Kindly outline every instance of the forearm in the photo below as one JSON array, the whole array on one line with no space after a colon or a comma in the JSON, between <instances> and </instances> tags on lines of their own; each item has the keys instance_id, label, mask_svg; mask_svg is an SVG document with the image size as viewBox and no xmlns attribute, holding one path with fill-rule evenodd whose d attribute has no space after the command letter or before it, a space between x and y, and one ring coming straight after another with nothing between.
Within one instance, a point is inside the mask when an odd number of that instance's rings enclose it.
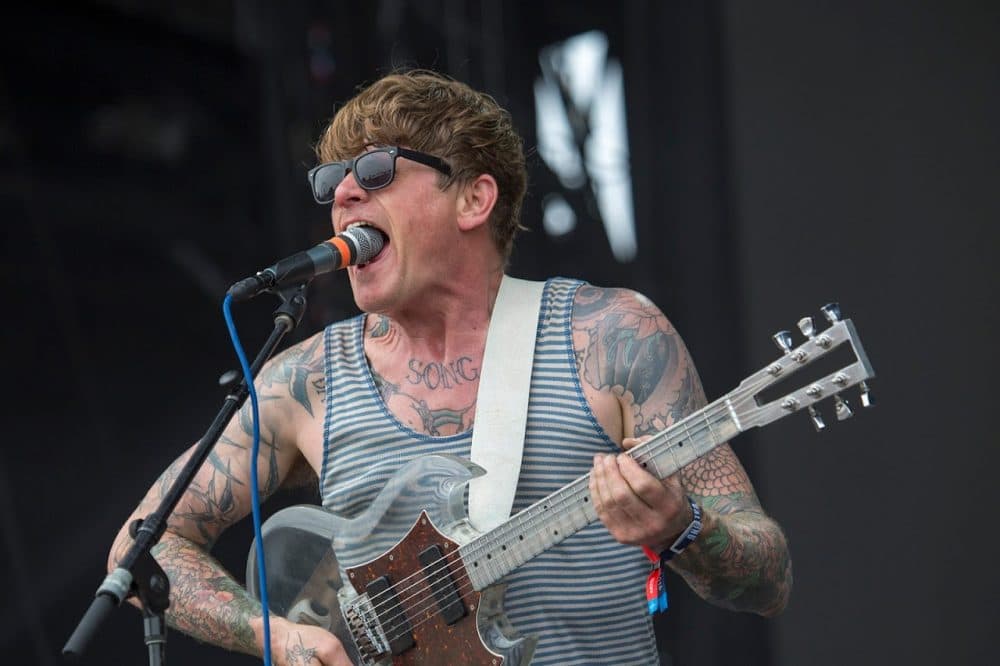
<instances>
[{"instance_id":1,"label":"forearm","mask_svg":"<svg viewBox=\"0 0 1000 666\"><path fill-rule=\"evenodd\" d=\"M170 606L165 617L169 625L195 638L221 647L259 656L261 651L252 628L252 621L262 616L262 607L212 556L193 543L182 539L165 537L151 551L166 573L171 583Z\"/></svg>"},{"instance_id":2,"label":"forearm","mask_svg":"<svg viewBox=\"0 0 1000 666\"><path fill-rule=\"evenodd\" d=\"M262 607L207 551L192 542L166 532L151 552L170 580L170 605L165 615L168 625L199 640L225 648L253 655L261 655L261 648L253 628L260 625Z\"/></svg>"},{"instance_id":3,"label":"forearm","mask_svg":"<svg viewBox=\"0 0 1000 666\"><path fill-rule=\"evenodd\" d=\"M703 530L697 540L671 561L671 565L701 597L719 606L733 610L754 612L764 616L772 616L781 612L787 604L792 582L791 562L785 537L778 524L760 511L729 511L726 499L718 497L695 497L703 507Z\"/></svg>"}]
</instances>

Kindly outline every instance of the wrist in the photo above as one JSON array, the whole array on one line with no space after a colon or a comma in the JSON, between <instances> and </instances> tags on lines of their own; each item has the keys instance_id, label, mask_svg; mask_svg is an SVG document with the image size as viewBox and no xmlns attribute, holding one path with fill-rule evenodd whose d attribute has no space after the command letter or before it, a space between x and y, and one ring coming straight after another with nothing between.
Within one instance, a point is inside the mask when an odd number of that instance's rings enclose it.
<instances>
[{"instance_id":1,"label":"wrist","mask_svg":"<svg viewBox=\"0 0 1000 666\"><path fill-rule=\"evenodd\" d=\"M264 619L262 615L257 615L249 619L249 625L253 633L257 656L263 656L265 639L264 632ZM268 616L272 651L274 651L275 633L281 631L281 626L285 619L279 616L272 614Z\"/></svg>"},{"instance_id":2,"label":"wrist","mask_svg":"<svg viewBox=\"0 0 1000 666\"><path fill-rule=\"evenodd\" d=\"M672 539L665 542L664 546L660 551L660 560L664 562L668 561L685 550L689 546L695 542L704 529L704 513L700 505L689 496L685 495L685 499L689 510L690 519L684 529Z\"/></svg>"}]
</instances>

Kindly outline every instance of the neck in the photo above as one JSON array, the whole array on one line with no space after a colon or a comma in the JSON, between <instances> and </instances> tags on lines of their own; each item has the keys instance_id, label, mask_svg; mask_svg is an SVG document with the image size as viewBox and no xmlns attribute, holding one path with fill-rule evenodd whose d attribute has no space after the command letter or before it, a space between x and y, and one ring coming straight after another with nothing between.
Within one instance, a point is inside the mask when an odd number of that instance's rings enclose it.
<instances>
[{"instance_id":1,"label":"neck","mask_svg":"<svg viewBox=\"0 0 1000 666\"><path fill-rule=\"evenodd\" d=\"M491 315L503 275L500 267L488 272L479 271L473 275L443 275L441 284L425 289L420 299L392 312L380 313L387 320L372 320L369 330L377 324L386 334L375 338L372 342L422 357L442 360L470 354L481 355L483 349Z\"/></svg>"}]
</instances>

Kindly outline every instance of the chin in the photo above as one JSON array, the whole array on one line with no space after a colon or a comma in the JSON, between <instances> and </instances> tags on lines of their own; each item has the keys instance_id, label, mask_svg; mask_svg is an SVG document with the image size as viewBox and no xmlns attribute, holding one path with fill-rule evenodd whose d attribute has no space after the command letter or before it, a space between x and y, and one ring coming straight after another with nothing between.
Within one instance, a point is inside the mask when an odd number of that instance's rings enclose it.
<instances>
[{"instance_id":1,"label":"chin","mask_svg":"<svg viewBox=\"0 0 1000 666\"><path fill-rule=\"evenodd\" d=\"M354 300L359 309L367 313L384 314L406 307L407 302L417 295L411 287L412 274L405 276L399 266L385 263L380 259L376 264L363 271L352 271L350 277Z\"/></svg>"},{"instance_id":2,"label":"chin","mask_svg":"<svg viewBox=\"0 0 1000 666\"><path fill-rule=\"evenodd\" d=\"M367 313L374 313L384 314L391 306L393 300L384 289L375 290L370 287L373 285L366 285L359 288L356 284L352 284L355 303L360 310Z\"/></svg>"}]
</instances>

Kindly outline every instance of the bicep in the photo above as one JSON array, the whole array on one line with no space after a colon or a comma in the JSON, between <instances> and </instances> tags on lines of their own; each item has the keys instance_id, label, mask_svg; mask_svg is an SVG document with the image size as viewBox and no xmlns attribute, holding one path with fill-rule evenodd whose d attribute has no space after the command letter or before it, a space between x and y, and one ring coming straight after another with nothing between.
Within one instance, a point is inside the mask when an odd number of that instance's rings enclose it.
<instances>
[{"instance_id":1,"label":"bicep","mask_svg":"<svg viewBox=\"0 0 1000 666\"><path fill-rule=\"evenodd\" d=\"M593 391L616 396L621 410L621 431L626 438L657 434L705 406L707 400L694 362L681 336L664 314L646 297L633 291L621 289L601 289L589 286L580 288L574 307L574 330L577 342L578 369L585 386ZM744 469L728 443L724 443L681 469L681 480L687 491L723 511L733 511L759 507L753 487Z\"/></svg>"},{"instance_id":2,"label":"bicep","mask_svg":"<svg viewBox=\"0 0 1000 666\"><path fill-rule=\"evenodd\" d=\"M214 450L196 472L167 519L162 539L180 537L205 549L210 549L223 530L245 514L244 488L248 485L240 476L240 470L245 468L245 463L238 465L224 455L219 457ZM109 569L117 566L134 542L129 529L135 520L149 518L173 492L180 480L187 475L186 469L191 465L198 445L196 443L175 459L153 484L119 531L109 555Z\"/></svg>"},{"instance_id":3,"label":"bicep","mask_svg":"<svg viewBox=\"0 0 1000 666\"><path fill-rule=\"evenodd\" d=\"M259 492L263 499L270 496L292 475L297 479L303 475L291 473L304 465L298 442L307 426L322 414L322 399L325 394L322 335L314 336L285 350L265 364L255 382L258 399L259 423L257 429L259 444L255 462ZM252 491L251 479L254 435L254 421L251 403L248 399L229 424L198 474L197 482L187 496L187 512L174 512L172 529L183 530L184 535L215 538L222 529L247 515L251 511Z\"/></svg>"},{"instance_id":4,"label":"bicep","mask_svg":"<svg viewBox=\"0 0 1000 666\"><path fill-rule=\"evenodd\" d=\"M233 437L228 428L198 470L168 520L167 526L170 531L206 547L211 547L223 530L246 515L250 508L249 443L243 438ZM156 486L149 492L163 498L172 485L177 482L185 465L189 463L197 447L197 443L178 458L158 480Z\"/></svg>"},{"instance_id":5,"label":"bicep","mask_svg":"<svg viewBox=\"0 0 1000 666\"><path fill-rule=\"evenodd\" d=\"M639 437L660 432L706 403L697 372L682 338L659 309L646 297L631 290L598 288L586 286L579 288L574 306L574 334L577 351L578 371L585 389L595 396L601 395L614 399L621 413L619 437Z\"/></svg>"},{"instance_id":6,"label":"bicep","mask_svg":"<svg viewBox=\"0 0 1000 666\"><path fill-rule=\"evenodd\" d=\"M247 515L252 507L252 475L253 425L249 400L225 429L196 472L167 521L167 530L209 548L224 530ZM274 492L298 457L294 446L282 442L273 428L268 427L274 405L262 405L260 411L260 437L256 468L259 491L263 500ZM195 444L177 458L157 480L147 494L139 510L153 511L183 475L185 469L191 462L199 445Z\"/></svg>"},{"instance_id":7,"label":"bicep","mask_svg":"<svg viewBox=\"0 0 1000 666\"><path fill-rule=\"evenodd\" d=\"M252 504L252 473L256 467L257 485L262 500L268 498L283 484L292 472L306 465L299 449L298 440L304 423L313 416L313 396L310 390L318 373L314 363L305 363L316 351L315 345L289 349L264 367L255 384L258 398L257 450L255 459L253 448L255 433L252 405L249 398L228 425L203 464L189 490L171 517L169 528L190 538L214 540L225 527L243 518L250 512Z\"/></svg>"},{"instance_id":8,"label":"bicep","mask_svg":"<svg viewBox=\"0 0 1000 666\"><path fill-rule=\"evenodd\" d=\"M259 489L262 499L272 494L292 472L303 464L298 442L303 426L319 409L323 375L321 346L315 337L281 353L264 366L255 383L259 402L259 447L256 463ZM176 535L208 549L227 527L251 512L251 478L254 423L250 401L248 399L227 426L197 471L167 520L167 536ZM177 458L152 485L141 502L120 530L109 556L109 566L115 566L130 546L129 526L135 519L147 517L159 507L185 472L199 446L195 444Z\"/></svg>"},{"instance_id":9,"label":"bicep","mask_svg":"<svg viewBox=\"0 0 1000 666\"><path fill-rule=\"evenodd\" d=\"M264 366L255 383L258 400L257 429L259 440L255 465L252 461L255 427L251 401L247 399L228 424L198 470L168 520L168 530L205 546L211 545L223 530L249 513L252 505L252 472L256 466L258 488L262 499L273 494L301 458L297 443L298 431L304 415L309 416L310 398L305 388L316 374L314 366L303 363L303 357L311 357L317 350L312 346L298 346L287 350ZM197 443L179 457L160 477L148 493L141 508L150 511L165 497L195 453Z\"/></svg>"}]
</instances>

